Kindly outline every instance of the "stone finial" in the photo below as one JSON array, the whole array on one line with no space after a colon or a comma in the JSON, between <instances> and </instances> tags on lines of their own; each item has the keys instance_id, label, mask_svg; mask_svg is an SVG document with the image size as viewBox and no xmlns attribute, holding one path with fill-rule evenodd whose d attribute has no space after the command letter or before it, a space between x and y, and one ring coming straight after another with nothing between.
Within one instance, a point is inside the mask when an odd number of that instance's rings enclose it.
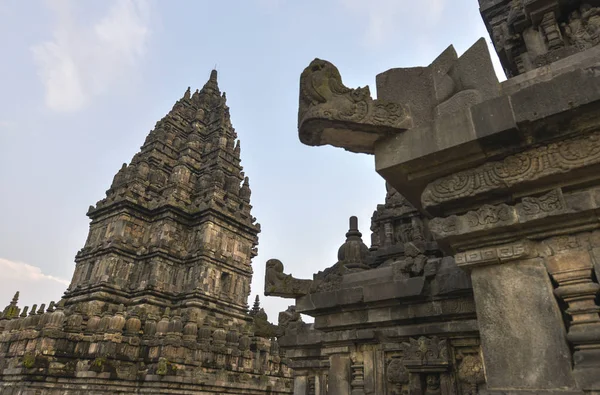
<instances>
[{"instance_id":1,"label":"stone finial","mask_svg":"<svg viewBox=\"0 0 600 395\"><path fill-rule=\"evenodd\" d=\"M45 304L41 304L36 314L43 314L45 311Z\"/></svg>"},{"instance_id":2,"label":"stone finial","mask_svg":"<svg viewBox=\"0 0 600 395\"><path fill-rule=\"evenodd\" d=\"M48 307L47 312L51 313L54 312L55 308L55 302L53 301L51 301Z\"/></svg>"},{"instance_id":3,"label":"stone finial","mask_svg":"<svg viewBox=\"0 0 600 395\"><path fill-rule=\"evenodd\" d=\"M240 198L245 201L249 203L251 195L251 190L249 184L249 178L245 177L239 193Z\"/></svg>"},{"instance_id":4,"label":"stone finial","mask_svg":"<svg viewBox=\"0 0 600 395\"><path fill-rule=\"evenodd\" d=\"M19 309L17 305L19 297L19 292L17 291L9 304L4 310L2 314L2 317L6 319L11 319L17 317Z\"/></svg>"},{"instance_id":5,"label":"stone finial","mask_svg":"<svg viewBox=\"0 0 600 395\"><path fill-rule=\"evenodd\" d=\"M27 314L29 307L27 306L25 306L22 311L20 315L20 317L26 317L27 315Z\"/></svg>"},{"instance_id":6,"label":"stone finial","mask_svg":"<svg viewBox=\"0 0 600 395\"><path fill-rule=\"evenodd\" d=\"M200 93L219 93L219 89L217 79L217 70L213 69L211 72L209 79L203 87Z\"/></svg>"},{"instance_id":7,"label":"stone finial","mask_svg":"<svg viewBox=\"0 0 600 395\"><path fill-rule=\"evenodd\" d=\"M31 316L36 314L37 304L35 304L33 305L32 306L31 310L29 314Z\"/></svg>"},{"instance_id":8,"label":"stone finial","mask_svg":"<svg viewBox=\"0 0 600 395\"><path fill-rule=\"evenodd\" d=\"M191 98L191 91L190 87L188 87L184 94L183 99L188 100Z\"/></svg>"},{"instance_id":9,"label":"stone finial","mask_svg":"<svg viewBox=\"0 0 600 395\"><path fill-rule=\"evenodd\" d=\"M362 235L358 228L358 219L355 215L349 218L349 230L346 234L346 242L342 245L338 251L338 259L347 269L369 269L370 267L366 264L366 260L368 253L368 248L362 241Z\"/></svg>"}]
</instances>

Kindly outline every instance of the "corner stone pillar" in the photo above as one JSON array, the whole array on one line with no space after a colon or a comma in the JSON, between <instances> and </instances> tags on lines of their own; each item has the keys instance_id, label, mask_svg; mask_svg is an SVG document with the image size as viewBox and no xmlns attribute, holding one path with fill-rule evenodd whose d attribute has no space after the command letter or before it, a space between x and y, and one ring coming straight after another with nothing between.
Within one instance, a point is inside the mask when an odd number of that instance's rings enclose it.
<instances>
[{"instance_id":1,"label":"corner stone pillar","mask_svg":"<svg viewBox=\"0 0 600 395\"><path fill-rule=\"evenodd\" d=\"M349 354L333 354L329 356L330 362L330 367L328 379L328 394L334 395L351 394L351 362Z\"/></svg>"},{"instance_id":2,"label":"corner stone pillar","mask_svg":"<svg viewBox=\"0 0 600 395\"><path fill-rule=\"evenodd\" d=\"M575 383L571 371L571 357L561 314L553 294L553 287L542 260L537 258L508 262L503 264L472 267L471 274L482 346L488 389L519 389L533 391L540 393L558 388L575 388Z\"/></svg>"},{"instance_id":3,"label":"corner stone pillar","mask_svg":"<svg viewBox=\"0 0 600 395\"><path fill-rule=\"evenodd\" d=\"M308 377L306 376L295 376L294 379L294 395L307 395L307 391Z\"/></svg>"}]
</instances>

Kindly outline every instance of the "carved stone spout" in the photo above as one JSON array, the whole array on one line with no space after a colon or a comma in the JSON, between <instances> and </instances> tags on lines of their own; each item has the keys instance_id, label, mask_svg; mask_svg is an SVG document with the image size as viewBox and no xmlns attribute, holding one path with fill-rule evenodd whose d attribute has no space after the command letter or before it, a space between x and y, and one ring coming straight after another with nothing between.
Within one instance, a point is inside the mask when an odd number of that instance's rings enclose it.
<instances>
[{"instance_id":1,"label":"carved stone spout","mask_svg":"<svg viewBox=\"0 0 600 395\"><path fill-rule=\"evenodd\" d=\"M278 296L284 298L295 298L303 296L309 293L314 282L311 280L297 279L290 275L283 272L284 268L283 263L276 259L271 259L266 262L265 283L265 296Z\"/></svg>"},{"instance_id":2,"label":"carved stone spout","mask_svg":"<svg viewBox=\"0 0 600 395\"><path fill-rule=\"evenodd\" d=\"M344 148L349 151L372 154L375 141L382 137L400 132L412 127L412 120L408 109L396 103L380 100L372 100L368 87L351 89L343 85L339 71L334 65L327 61L315 58L303 72L300 79L299 132L300 140L305 144L313 146L330 145Z\"/></svg>"}]
</instances>

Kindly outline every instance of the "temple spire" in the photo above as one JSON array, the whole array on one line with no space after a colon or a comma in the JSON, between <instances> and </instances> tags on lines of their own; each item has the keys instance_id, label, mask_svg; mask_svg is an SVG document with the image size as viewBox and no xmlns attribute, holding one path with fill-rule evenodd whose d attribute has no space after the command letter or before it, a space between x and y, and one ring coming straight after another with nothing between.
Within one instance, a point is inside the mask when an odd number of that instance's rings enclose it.
<instances>
[{"instance_id":1,"label":"temple spire","mask_svg":"<svg viewBox=\"0 0 600 395\"><path fill-rule=\"evenodd\" d=\"M256 316L260 311L260 302L259 295L256 295L255 301L250 313L251 316Z\"/></svg>"}]
</instances>

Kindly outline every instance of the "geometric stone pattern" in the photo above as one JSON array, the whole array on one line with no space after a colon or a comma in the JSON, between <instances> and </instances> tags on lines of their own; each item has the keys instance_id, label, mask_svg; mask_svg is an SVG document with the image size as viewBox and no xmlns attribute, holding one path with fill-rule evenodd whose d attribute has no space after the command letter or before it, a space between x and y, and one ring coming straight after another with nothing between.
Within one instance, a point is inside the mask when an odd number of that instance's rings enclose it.
<instances>
[{"instance_id":1,"label":"geometric stone pattern","mask_svg":"<svg viewBox=\"0 0 600 395\"><path fill-rule=\"evenodd\" d=\"M78 394L85 390L105 394L119 393L282 394L292 392L291 372L275 338L261 337L256 333L272 337L262 310L248 315L248 300L252 273L251 260L256 254L260 227L251 213L249 182L240 165L240 145L231 123L225 95L219 92L215 70L204 87L192 95L189 89L150 133L140 151L118 171L105 197L87 211L91 221L89 235L84 247L77 253L75 271L70 285L60 303L19 309L16 296L0 317L0 392L8 394Z\"/></svg>"}]
</instances>

